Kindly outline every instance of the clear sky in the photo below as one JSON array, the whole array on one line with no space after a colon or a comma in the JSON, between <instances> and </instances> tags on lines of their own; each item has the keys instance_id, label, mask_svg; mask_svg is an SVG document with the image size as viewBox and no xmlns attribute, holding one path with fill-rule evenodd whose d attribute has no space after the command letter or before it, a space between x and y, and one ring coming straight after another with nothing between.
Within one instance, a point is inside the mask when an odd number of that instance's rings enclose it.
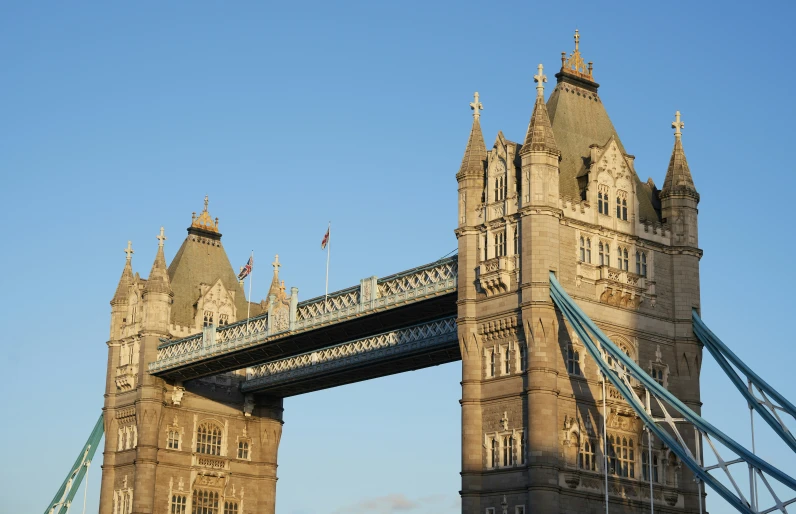
<instances>
[{"instance_id":1,"label":"clear sky","mask_svg":"<svg viewBox=\"0 0 796 514\"><path fill-rule=\"evenodd\" d=\"M145 2L0 3L0 190L6 228L0 259L3 273L0 318L5 333L0 354L5 392L0 396L1 513L41 512L63 479L100 412L103 401L111 298L123 267L127 239L134 241L134 269L146 277L155 255L159 226L167 228L166 257L171 260L207 193L212 215L219 217L225 247L235 269L255 250L254 298L264 296L274 254L280 254L282 278L305 299L324 293L325 254L318 247L328 221L333 222L330 290L347 287L370 275L382 276L437 259L455 248L456 174L473 119L468 104L477 89L485 107L481 120L488 147L500 129L512 141L523 140L535 94L532 76L541 61L553 84L562 51L572 51L574 28L580 29L582 54L592 62L604 104L641 177L662 185L673 142L671 123L675 109L683 112L685 149L699 193L703 317L713 330L793 401L795 388L790 378L796 358L791 331L794 245L792 196L796 180L792 155L796 109L792 3L612 2L450 2ZM277 510L280 514L369 513L451 514L458 511L460 458L459 363L287 399L279 465ZM702 374L704 414L748 445L748 412L708 356ZM792 457L770 435L757 441L760 454L795 471ZM97 512L99 458L90 473L88 512ZM714 494L708 498L712 513L729 512Z\"/></svg>"}]
</instances>

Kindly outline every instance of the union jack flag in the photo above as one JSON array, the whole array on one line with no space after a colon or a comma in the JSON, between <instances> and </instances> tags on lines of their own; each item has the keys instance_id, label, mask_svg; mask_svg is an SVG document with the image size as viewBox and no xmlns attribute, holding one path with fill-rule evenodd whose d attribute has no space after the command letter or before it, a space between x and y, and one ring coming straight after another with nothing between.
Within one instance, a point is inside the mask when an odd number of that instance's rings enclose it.
<instances>
[{"instance_id":1,"label":"union jack flag","mask_svg":"<svg viewBox=\"0 0 796 514\"><path fill-rule=\"evenodd\" d=\"M239 281L244 279L251 274L253 266L253 256L250 256L250 257L247 263L241 270L238 276Z\"/></svg>"},{"instance_id":2,"label":"union jack flag","mask_svg":"<svg viewBox=\"0 0 796 514\"><path fill-rule=\"evenodd\" d=\"M322 250L325 249L329 241L330 233L330 227L329 227L322 240L321 247Z\"/></svg>"}]
</instances>

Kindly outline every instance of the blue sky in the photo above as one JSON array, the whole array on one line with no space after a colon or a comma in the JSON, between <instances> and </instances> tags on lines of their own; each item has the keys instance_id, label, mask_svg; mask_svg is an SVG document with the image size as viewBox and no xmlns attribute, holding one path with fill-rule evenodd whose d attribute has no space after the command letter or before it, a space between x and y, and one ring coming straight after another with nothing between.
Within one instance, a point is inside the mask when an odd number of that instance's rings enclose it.
<instances>
[{"instance_id":1,"label":"blue sky","mask_svg":"<svg viewBox=\"0 0 796 514\"><path fill-rule=\"evenodd\" d=\"M173 257L206 193L212 214L219 217L225 248L236 268L255 250L254 297L264 296L274 254L279 252L283 279L305 299L324 293L325 256L318 246L329 219L333 224L330 289L338 289L437 259L455 248L456 174L472 120L468 104L477 89L485 106L481 122L489 147L500 129L515 142L524 136L535 94L532 76L541 61L552 81L563 51L572 51L572 31L580 28L582 53L594 66L601 97L641 177L662 184L673 142L670 125L675 109L683 112L685 149L699 193L703 319L743 358L793 400L792 367L796 356L786 324L792 316L792 192L796 183L791 152L795 109L791 3L669 3L656 9L653 4L409 2L194 3L0 3L0 192L7 225L0 266L4 273L0 320L7 334L0 357L7 391L0 398L0 447L7 465L0 469L5 491L2 512L34 512L45 507L89 433L103 403L110 300L123 266L126 241L134 241L134 269L147 276L155 254L159 227L166 226L166 259ZM288 514L355 512L458 513L460 365L449 365L287 399L279 471L277 512ZM708 357L702 373L704 413L713 422L748 444L748 413ZM764 457L795 468L771 437L762 436L757 448ZM96 511L100 466L90 472L89 511ZM710 494L711 512L729 512Z\"/></svg>"}]
</instances>

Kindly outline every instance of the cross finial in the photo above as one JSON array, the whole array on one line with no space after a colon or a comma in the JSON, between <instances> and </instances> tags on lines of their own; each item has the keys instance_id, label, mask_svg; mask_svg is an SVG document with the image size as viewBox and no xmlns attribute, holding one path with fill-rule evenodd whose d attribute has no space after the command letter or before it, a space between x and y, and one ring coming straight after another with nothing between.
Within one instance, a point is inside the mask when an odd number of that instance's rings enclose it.
<instances>
[{"instance_id":1,"label":"cross finial","mask_svg":"<svg viewBox=\"0 0 796 514\"><path fill-rule=\"evenodd\" d=\"M126 249L124 251L127 255L126 254L126 259L128 263L131 261L132 255L134 252L132 248L132 243L128 239L128 244Z\"/></svg>"},{"instance_id":2,"label":"cross finial","mask_svg":"<svg viewBox=\"0 0 796 514\"><path fill-rule=\"evenodd\" d=\"M276 253L274 262L271 264L273 265L275 274L278 273L278 268L282 266L281 265L279 262L278 253L277 255Z\"/></svg>"},{"instance_id":3,"label":"cross finial","mask_svg":"<svg viewBox=\"0 0 796 514\"><path fill-rule=\"evenodd\" d=\"M208 211L209 198L207 194L204 199L204 211Z\"/></svg>"},{"instance_id":4,"label":"cross finial","mask_svg":"<svg viewBox=\"0 0 796 514\"><path fill-rule=\"evenodd\" d=\"M474 96L474 101L469 104L471 108L474 112L473 115L477 120L480 116L480 112L483 108L482 104L479 100L479 93L475 91Z\"/></svg>"},{"instance_id":5,"label":"cross finial","mask_svg":"<svg viewBox=\"0 0 796 514\"><path fill-rule=\"evenodd\" d=\"M164 235L164 227L160 227L160 234L156 237L159 241L158 245L161 249L164 245L164 241L168 238Z\"/></svg>"},{"instance_id":6,"label":"cross finial","mask_svg":"<svg viewBox=\"0 0 796 514\"><path fill-rule=\"evenodd\" d=\"M575 51L577 52L579 49L579 40L580 38L579 31L580 30L576 29L574 37L575 45Z\"/></svg>"},{"instance_id":7,"label":"cross finial","mask_svg":"<svg viewBox=\"0 0 796 514\"><path fill-rule=\"evenodd\" d=\"M543 65L540 63L538 66L538 73L534 76L534 80L537 84L536 88L538 96L544 96L544 83L547 82L547 77L543 73Z\"/></svg>"},{"instance_id":8,"label":"cross finial","mask_svg":"<svg viewBox=\"0 0 796 514\"><path fill-rule=\"evenodd\" d=\"M675 120L672 124L672 126L675 130L675 138L680 140L682 133L681 135L681 131L684 127L684 124L681 120L681 115L679 111L676 111L675 116Z\"/></svg>"}]
</instances>

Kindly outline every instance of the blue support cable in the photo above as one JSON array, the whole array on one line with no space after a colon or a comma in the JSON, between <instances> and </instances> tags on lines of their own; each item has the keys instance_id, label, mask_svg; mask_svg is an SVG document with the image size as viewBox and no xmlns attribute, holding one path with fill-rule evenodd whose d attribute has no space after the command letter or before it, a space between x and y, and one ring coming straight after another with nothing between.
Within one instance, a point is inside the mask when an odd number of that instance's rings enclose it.
<instances>
[{"instance_id":1,"label":"blue support cable","mask_svg":"<svg viewBox=\"0 0 796 514\"><path fill-rule=\"evenodd\" d=\"M86 473L104 432L103 415L101 414L94 427L87 441L78 456L69 473L45 511L45 514L66 514L77 491Z\"/></svg>"},{"instance_id":2,"label":"blue support cable","mask_svg":"<svg viewBox=\"0 0 796 514\"><path fill-rule=\"evenodd\" d=\"M603 373L623 395L637 414L643 419L648 428L664 441L695 474L741 512L754 512L748 502L736 496L709 474L707 470L690 454L690 450L684 448L659 426L643 406L638 403L634 393L604 361L597 347L591 339L584 326L597 338L606 354L618 362L651 393L677 409L681 415L701 432L716 439L731 450L749 465L767 474L796 492L796 480L761 459L717 429L689 408L640 368L633 360L617 347L585 314L567 294L551 272L550 277L551 297L581 338Z\"/></svg>"},{"instance_id":3,"label":"blue support cable","mask_svg":"<svg viewBox=\"0 0 796 514\"><path fill-rule=\"evenodd\" d=\"M762 392L779 403L779 408L796 419L796 407L754 372L727 347L705 324L694 309L692 316L695 334L713 356L723 370L747 401L795 453L796 451L796 438L773 413L765 408L749 389L730 364L734 365L738 369L745 374L749 381Z\"/></svg>"}]
</instances>

